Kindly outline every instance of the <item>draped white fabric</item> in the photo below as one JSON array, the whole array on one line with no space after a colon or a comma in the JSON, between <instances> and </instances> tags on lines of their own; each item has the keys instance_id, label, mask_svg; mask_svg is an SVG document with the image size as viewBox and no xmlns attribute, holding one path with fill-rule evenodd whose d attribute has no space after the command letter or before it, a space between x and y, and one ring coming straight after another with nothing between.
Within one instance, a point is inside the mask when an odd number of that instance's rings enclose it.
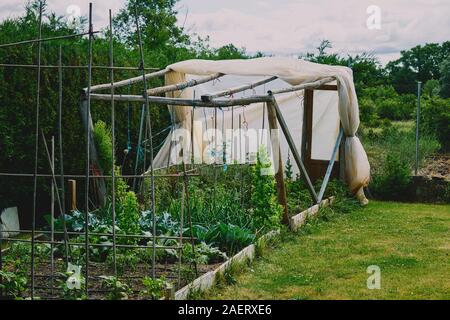
<instances>
[{"instance_id":1,"label":"draped white fabric","mask_svg":"<svg viewBox=\"0 0 450 320\"><path fill-rule=\"evenodd\" d=\"M267 57L258 59L213 61L205 60L190 60L176 63L168 67L171 71L166 76L166 84L172 84L221 72L225 76L213 81L180 91L169 93L168 97L199 98L203 94L211 93L254 82L270 76L277 76L276 80L251 90L236 94L232 97L236 98L258 94L265 94L270 90L316 81L331 76L337 80L338 93L327 91L315 91L314 98L313 141L312 158L329 160L338 133L340 120L346 136L345 147L345 168L346 180L352 192L357 193L364 186L368 185L370 177L370 168L367 156L361 142L355 135L359 125L359 108L351 69L345 67L322 65L292 58L280 58ZM243 108L235 107L233 111L234 120L231 116L231 107L218 111L217 128L222 130L241 127L259 129L268 127L267 120L263 120L264 109L262 104L254 104ZM295 140L297 148L300 152L303 111L303 91L292 92L275 96ZM208 144L205 140L205 127L212 128L213 124L211 116L214 110L206 108L195 108L194 120L203 123L203 127L194 126L194 151L197 157L203 157L203 153ZM189 132L191 128L191 107L175 106L170 108L176 128L182 128ZM173 143L170 135L153 162L156 169L172 164L171 155ZM282 157L285 162L288 155L287 143L282 137L281 142ZM239 113L242 121L239 125Z\"/></svg>"}]
</instances>

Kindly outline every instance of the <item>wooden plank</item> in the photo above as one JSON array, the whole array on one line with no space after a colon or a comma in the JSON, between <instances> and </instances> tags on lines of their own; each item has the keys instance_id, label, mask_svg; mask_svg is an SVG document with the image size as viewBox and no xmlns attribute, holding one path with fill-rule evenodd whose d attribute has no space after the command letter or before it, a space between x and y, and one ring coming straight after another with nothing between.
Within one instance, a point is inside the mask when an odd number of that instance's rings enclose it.
<instances>
[{"instance_id":1,"label":"wooden plank","mask_svg":"<svg viewBox=\"0 0 450 320\"><path fill-rule=\"evenodd\" d=\"M186 300L192 292L203 292L211 288L215 285L216 281L218 275L224 273L231 267L233 263L241 263L246 261L253 261L256 255L256 244L251 244L245 248L228 260L212 271L210 271L203 275L184 287L177 291L174 296L174 300ZM258 241L258 245L263 241L267 241L279 235L281 230L274 230L262 236Z\"/></svg>"},{"instance_id":2,"label":"wooden plank","mask_svg":"<svg viewBox=\"0 0 450 320\"><path fill-rule=\"evenodd\" d=\"M244 85L229 89L210 94L204 95L201 97L202 101L207 102L209 102L217 98L226 96L230 96L233 94L241 92L250 89L252 89L259 86L275 80L278 78L276 77L269 77L271 78L264 79L250 84Z\"/></svg>"},{"instance_id":3,"label":"wooden plank","mask_svg":"<svg viewBox=\"0 0 450 320\"><path fill-rule=\"evenodd\" d=\"M318 204L315 205L290 218L290 229L295 232L299 230L306 222L308 218L316 216L320 209L320 208L327 207L333 204L335 197L331 197L329 198L324 200L320 202L320 205Z\"/></svg>"},{"instance_id":4,"label":"wooden plank","mask_svg":"<svg viewBox=\"0 0 450 320\"><path fill-rule=\"evenodd\" d=\"M268 119L271 137L272 143L272 151L274 156L274 160L276 159L275 155L278 154L278 169L275 175L277 189L277 193L278 199L279 204L283 206L283 210L282 223L288 226L289 222L289 216L285 184L284 179L284 166L282 158L280 144L281 144L280 139L278 135L276 137L272 136L274 132L278 132L278 127L276 113L275 108L273 102L268 102L267 105L268 115ZM274 140L277 139L277 141Z\"/></svg>"},{"instance_id":5,"label":"wooden plank","mask_svg":"<svg viewBox=\"0 0 450 320\"><path fill-rule=\"evenodd\" d=\"M336 91L338 90L338 86L336 85L330 85L324 84L326 85L322 85L314 89L315 90L319 90L332 91Z\"/></svg>"},{"instance_id":6,"label":"wooden plank","mask_svg":"<svg viewBox=\"0 0 450 320\"><path fill-rule=\"evenodd\" d=\"M151 96L177 91L183 90L187 88L192 87L215 80L223 76L223 74L219 73L217 73L212 75L197 79L194 79L181 83L170 85L154 88L147 90L148 95Z\"/></svg>"}]
</instances>

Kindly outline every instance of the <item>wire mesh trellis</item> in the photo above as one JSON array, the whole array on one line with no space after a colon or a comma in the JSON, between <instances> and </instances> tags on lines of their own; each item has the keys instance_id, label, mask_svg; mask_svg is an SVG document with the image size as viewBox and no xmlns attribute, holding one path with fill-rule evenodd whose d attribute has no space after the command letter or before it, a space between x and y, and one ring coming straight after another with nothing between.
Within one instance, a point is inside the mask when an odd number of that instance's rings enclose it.
<instances>
[{"instance_id":1,"label":"wire mesh trellis","mask_svg":"<svg viewBox=\"0 0 450 320\"><path fill-rule=\"evenodd\" d=\"M0 49L37 43L37 65L13 64L0 64L0 67L37 69L35 119L35 142L34 173L2 172L0 176L4 178L33 178L33 205L31 230L1 230L0 245L16 243L29 244L31 249L29 269L27 275L30 279L29 294L30 298L42 297L50 299L61 297L60 291L64 289L55 286L55 279L60 278L72 261L71 251L75 248L84 248L84 283L85 299L104 291L90 285L100 278L95 269L92 275L90 269L97 266L90 261L89 252L94 248L112 248L112 261L113 276L118 277L116 250L139 250L152 249L152 259L149 270L144 270L142 275L122 275L121 278L136 279L148 274L154 279L162 274L167 278L177 279L180 286L181 254L184 240L194 240L193 236L183 236L182 230L179 236L156 235L155 195L154 178L163 179L181 177L188 183L188 176L198 176L195 168L180 172L155 174L153 170L152 122L149 110L149 101L145 102L147 138L145 144L150 152L149 160L151 170L149 174L121 175L121 178L145 179L149 177L152 182L148 191L151 195L152 229L151 234L116 234L116 213L115 182L117 178L114 170L109 174L99 174L93 171L91 157L92 127L87 124L85 133L86 141L86 167L84 175L64 173L63 164L61 115L63 106L62 96L63 80L63 70L84 70L88 73L84 102L87 109L85 122L90 123L92 70L108 70L111 83L111 117L112 149L115 150L115 133L114 70L121 70L137 71L141 73L144 85L143 97L147 97L147 84L146 71L153 71L158 69L145 67L138 15L136 10L136 24L138 35L138 46L141 54L139 67L120 67L114 66L112 15L110 10L109 37L109 66L94 66L92 62L94 35L100 32L93 30L93 6L89 3L88 31L78 34L46 38L42 37L43 4L41 1L39 8L38 34L36 39L0 45ZM41 71L45 68L58 70L58 108L57 117L60 172L56 173L55 160L55 140L53 136L50 149L40 125L41 89ZM63 66L62 61L63 50L60 46L57 66L41 65L42 43L63 40L68 40L88 36L88 45L87 66ZM90 232L89 217L92 207L90 196L92 188L92 181L110 178L112 186L111 199L112 221L111 232L100 233ZM66 210L65 191L64 186L67 179L77 179L85 182L84 226L81 232L68 232L65 224ZM58 205L58 209L63 225L63 231L55 230L55 209L51 210L50 230L38 229L36 224L38 179L51 179L52 208L55 201ZM179 266L171 266L176 272L169 273L161 266L157 266L156 259L157 250L175 249L180 252ZM49 271L47 262L36 255L37 245L49 245L51 249ZM44 147L51 173L39 172L38 159L41 154L40 145ZM151 241L151 245L117 243L117 239L135 239ZM157 239L172 239L178 241L179 245L157 245ZM64 260L56 259L54 253L56 247L61 245L65 247L63 256ZM92 236L110 238L112 243L91 243ZM8 247L0 249L0 271L3 270L3 256L7 254ZM19 237L4 237L5 233L18 233ZM185 184L183 184L183 202L188 191ZM77 237L85 242L74 242L69 237ZM113 168L116 162L113 151L112 164ZM3 279L0 273L0 285ZM4 293L0 292L0 298Z\"/></svg>"}]
</instances>

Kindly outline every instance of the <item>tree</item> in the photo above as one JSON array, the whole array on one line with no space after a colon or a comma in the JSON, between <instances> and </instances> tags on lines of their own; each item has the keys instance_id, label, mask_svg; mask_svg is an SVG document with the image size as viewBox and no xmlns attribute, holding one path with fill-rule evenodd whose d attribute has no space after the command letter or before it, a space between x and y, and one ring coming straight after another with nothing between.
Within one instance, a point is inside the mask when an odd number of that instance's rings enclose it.
<instances>
[{"instance_id":1,"label":"tree","mask_svg":"<svg viewBox=\"0 0 450 320\"><path fill-rule=\"evenodd\" d=\"M450 58L447 58L447 59L443 61L440 67L441 76L440 79L440 86L441 84L440 94L442 98L450 98Z\"/></svg>"},{"instance_id":2,"label":"tree","mask_svg":"<svg viewBox=\"0 0 450 320\"><path fill-rule=\"evenodd\" d=\"M358 94L366 87L371 87L384 84L386 83L386 74L379 62L372 54L366 53L358 54L353 56L349 55L343 57L336 53L327 53L327 49L331 49L333 44L328 40L323 40L319 46L317 47L318 53L307 53L304 58L309 61L322 64L346 66L352 69L354 78L355 87Z\"/></svg>"},{"instance_id":3,"label":"tree","mask_svg":"<svg viewBox=\"0 0 450 320\"><path fill-rule=\"evenodd\" d=\"M137 12L141 33L143 46L146 52L149 61L156 67L162 67L179 60L185 59L190 53L187 49L191 43L190 38L181 27L177 26L177 13L174 8L178 0L127 0L125 7L119 11L118 15L114 19L114 24L119 40L131 48L136 49L138 44L138 38L136 26L136 14ZM176 58L181 54L181 58Z\"/></svg>"},{"instance_id":4,"label":"tree","mask_svg":"<svg viewBox=\"0 0 450 320\"><path fill-rule=\"evenodd\" d=\"M423 93L431 98L438 95L440 91L440 84L438 80L432 79L426 82L423 88Z\"/></svg>"},{"instance_id":5,"label":"tree","mask_svg":"<svg viewBox=\"0 0 450 320\"><path fill-rule=\"evenodd\" d=\"M398 93L414 93L417 81L424 83L431 79L440 79L440 65L450 54L450 40L441 44L436 43L432 43L416 46L409 50L401 51L401 57L398 59L387 64L386 68L389 72L393 86L394 86Z\"/></svg>"}]
</instances>

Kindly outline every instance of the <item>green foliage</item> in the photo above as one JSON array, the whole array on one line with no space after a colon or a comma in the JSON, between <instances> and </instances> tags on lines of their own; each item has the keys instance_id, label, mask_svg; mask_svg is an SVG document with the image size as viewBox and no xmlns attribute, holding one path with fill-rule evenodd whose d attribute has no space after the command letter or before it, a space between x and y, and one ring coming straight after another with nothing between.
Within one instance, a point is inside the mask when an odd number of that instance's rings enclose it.
<instances>
[{"instance_id":1,"label":"green foliage","mask_svg":"<svg viewBox=\"0 0 450 320\"><path fill-rule=\"evenodd\" d=\"M204 241L205 243L215 245L213 246L218 246L220 250L224 251L231 255L235 253L246 246L250 244L255 240L255 236L250 229L243 228L230 224L221 223L216 224L204 233L196 233L196 236L198 236L200 241Z\"/></svg>"},{"instance_id":2,"label":"green foliage","mask_svg":"<svg viewBox=\"0 0 450 320\"><path fill-rule=\"evenodd\" d=\"M400 157L394 154L387 154L382 171L373 177L372 189L376 194L385 199L401 199L405 194L411 179L409 166L406 162L401 160Z\"/></svg>"},{"instance_id":3,"label":"green foliage","mask_svg":"<svg viewBox=\"0 0 450 320\"><path fill-rule=\"evenodd\" d=\"M448 58L442 62L440 66L440 70L441 76L439 80L440 80L441 89L440 90L440 96L443 98L450 98L450 58Z\"/></svg>"},{"instance_id":4,"label":"green foliage","mask_svg":"<svg viewBox=\"0 0 450 320\"><path fill-rule=\"evenodd\" d=\"M266 151L262 146L258 152L257 163L253 170L252 191L252 224L255 229L264 229L269 230L280 225L282 208L278 203L276 193L274 176L269 172L271 169L271 162Z\"/></svg>"},{"instance_id":5,"label":"green foliage","mask_svg":"<svg viewBox=\"0 0 450 320\"><path fill-rule=\"evenodd\" d=\"M432 80L428 80L423 87L423 94L431 98L438 96L440 91L441 90L439 81L434 79L430 79Z\"/></svg>"},{"instance_id":6,"label":"green foliage","mask_svg":"<svg viewBox=\"0 0 450 320\"><path fill-rule=\"evenodd\" d=\"M441 76L441 72L440 68L441 64L450 54L450 41L446 41L441 44L435 43L430 43L416 46L408 50L401 51L401 57L394 61L389 62L386 67L389 73L392 84L398 93L409 93L414 94L417 89L417 81L424 83L432 79L439 79Z\"/></svg>"},{"instance_id":7,"label":"green foliage","mask_svg":"<svg viewBox=\"0 0 450 320\"><path fill-rule=\"evenodd\" d=\"M131 291L130 287L124 282L118 279L117 277L113 276L99 276L102 280L102 288L108 291L107 296L106 296L108 300L128 300L129 295Z\"/></svg>"},{"instance_id":8,"label":"green foliage","mask_svg":"<svg viewBox=\"0 0 450 320\"><path fill-rule=\"evenodd\" d=\"M354 56L349 55L343 57L336 53L327 53L327 50L332 48L332 43L328 40L323 40L317 49L319 53L307 53L304 58L310 61L322 64L346 66L352 69L354 78L355 87L358 94L360 94L361 90L366 87L371 87L381 85L386 83L386 73L377 59L372 54L366 53L358 54Z\"/></svg>"},{"instance_id":9,"label":"green foliage","mask_svg":"<svg viewBox=\"0 0 450 320\"><path fill-rule=\"evenodd\" d=\"M116 259L117 273L122 274L127 270L135 271L140 260L139 256L134 251L125 249L124 250L116 249ZM106 263L111 267L113 267L113 252L111 249L106 259Z\"/></svg>"},{"instance_id":10,"label":"green foliage","mask_svg":"<svg viewBox=\"0 0 450 320\"><path fill-rule=\"evenodd\" d=\"M140 233L139 222L139 206L136 195L133 191L129 191L125 193L124 198L118 199L116 211L117 223L119 228L123 233L131 235L135 235ZM127 242L134 242L136 239L128 239Z\"/></svg>"},{"instance_id":11,"label":"green foliage","mask_svg":"<svg viewBox=\"0 0 450 320\"><path fill-rule=\"evenodd\" d=\"M398 95L394 88L391 86L378 86L376 87L369 87L362 89L359 100L361 120L364 123L370 126L378 126L378 118L384 118L392 120L406 120L412 118L416 104L416 97L411 94Z\"/></svg>"},{"instance_id":12,"label":"green foliage","mask_svg":"<svg viewBox=\"0 0 450 320\"><path fill-rule=\"evenodd\" d=\"M9 272L0 270L0 277L2 280L0 284L0 289L3 290L3 295L7 297L13 297L14 299L18 299L22 298L23 294L27 289L27 276L21 273Z\"/></svg>"},{"instance_id":13,"label":"green foliage","mask_svg":"<svg viewBox=\"0 0 450 320\"><path fill-rule=\"evenodd\" d=\"M93 135L95 143L97 150L99 161L99 163L105 175L112 175L112 163L113 155L112 140L112 136L111 129L107 127L107 125L102 120L98 120L94 126Z\"/></svg>"},{"instance_id":14,"label":"green foliage","mask_svg":"<svg viewBox=\"0 0 450 320\"><path fill-rule=\"evenodd\" d=\"M406 162L411 170L415 167L415 125L410 125L402 128L399 123L392 123L388 121L380 126L380 128L365 130L361 131L361 137L365 146L369 152L369 156L373 155L371 159L372 176L376 176L383 166L385 155L388 153L396 154L400 158L402 162ZM439 150L440 146L434 135L430 134L423 130L419 142L419 162L422 163L429 156ZM382 159L378 159L381 155Z\"/></svg>"},{"instance_id":15,"label":"green foliage","mask_svg":"<svg viewBox=\"0 0 450 320\"><path fill-rule=\"evenodd\" d=\"M421 129L426 133L435 136L440 141L441 147L443 151L450 151L450 99L445 99L434 98L426 100L421 111L421 116L422 120Z\"/></svg>"},{"instance_id":16,"label":"green foliage","mask_svg":"<svg viewBox=\"0 0 450 320\"><path fill-rule=\"evenodd\" d=\"M149 277L145 277L142 279L142 283L144 287L144 288L140 293L140 297L147 299L157 300L163 297L165 288L166 288L166 282L165 278L153 279Z\"/></svg>"},{"instance_id":17,"label":"green foliage","mask_svg":"<svg viewBox=\"0 0 450 320\"><path fill-rule=\"evenodd\" d=\"M200 243L193 248L191 243L185 243L183 246L183 251L182 255L183 261L189 263L204 264L208 264L220 262L224 261L228 259L227 255L221 251L216 247L209 245L204 242Z\"/></svg>"}]
</instances>

